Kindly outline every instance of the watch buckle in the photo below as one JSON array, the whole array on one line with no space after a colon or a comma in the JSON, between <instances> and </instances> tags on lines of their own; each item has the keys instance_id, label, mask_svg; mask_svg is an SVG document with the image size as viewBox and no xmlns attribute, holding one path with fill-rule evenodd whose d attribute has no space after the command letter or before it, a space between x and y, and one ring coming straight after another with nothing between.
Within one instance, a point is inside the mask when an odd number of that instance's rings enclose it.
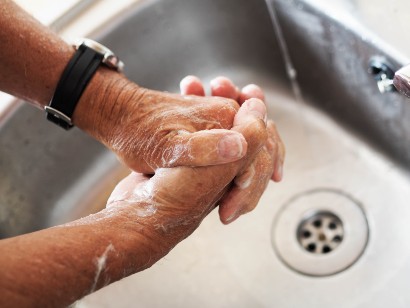
<instances>
[{"instance_id":1,"label":"watch buckle","mask_svg":"<svg viewBox=\"0 0 410 308\"><path fill-rule=\"evenodd\" d=\"M49 106L45 106L44 108L47 114L48 114L61 121L63 121L69 125L70 127L73 126L72 119L63 113Z\"/></svg>"}]
</instances>

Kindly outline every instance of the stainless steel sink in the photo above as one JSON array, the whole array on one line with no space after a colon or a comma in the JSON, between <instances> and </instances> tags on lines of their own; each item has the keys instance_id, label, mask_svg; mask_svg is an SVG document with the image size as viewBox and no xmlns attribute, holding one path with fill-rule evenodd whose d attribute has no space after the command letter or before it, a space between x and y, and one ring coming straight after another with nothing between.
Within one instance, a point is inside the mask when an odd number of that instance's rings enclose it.
<instances>
[{"instance_id":1,"label":"stainless steel sink","mask_svg":"<svg viewBox=\"0 0 410 308\"><path fill-rule=\"evenodd\" d=\"M95 36L118 53L127 65L126 74L140 85L161 90L176 91L179 80L187 74L196 74L206 82L216 75L226 75L240 85L258 83L266 90L270 117L276 121L287 147L287 156L284 181L279 184L270 184L257 209L229 226L222 226L215 212L211 214L194 234L178 246L166 257L151 268L106 287L77 303L78 307L384 307L408 307L410 303L408 288L410 284L410 207L408 203L410 196L410 103L396 93L379 93L373 76L368 73L369 60L376 56L394 70L408 61L348 15L318 1L288 0L146 0L111 21ZM43 120L43 114L24 106L0 125L0 231L3 238L60 223L96 210L104 205L104 201L116 181L126 172L113 155L79 131L67 134ZM274 5L274 23L267 5Z\"/></svg>"}]
</instances>

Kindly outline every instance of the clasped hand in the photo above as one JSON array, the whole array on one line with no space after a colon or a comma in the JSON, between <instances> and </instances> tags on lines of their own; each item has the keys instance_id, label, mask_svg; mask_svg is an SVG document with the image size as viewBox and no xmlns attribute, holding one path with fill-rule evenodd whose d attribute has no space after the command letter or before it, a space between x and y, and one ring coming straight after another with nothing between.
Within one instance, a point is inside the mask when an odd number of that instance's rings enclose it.
<instances>
[{"instance_id":1,"label":"clasped hand","mask_svg":"<svg viewBox=\"0 0 410 308\"><path fill-rule=\"evenodd\" d=\"M222 223L229 223L256 206L270 179L277 181L281 180L285 152L283 144L272 121L266 119L267 115L263 91L257 85L247 85L240 92L231 81L223 77L216 78L211 82L212 98L204 96L204 87L199 79L190 75L181 81L181 95L165 94L144 90L145 97L153 97L150 106L145 106L143 114L146 119L145 127L153 128L154 132L137 145L132 151L146 151L143 168L132 168L145 173L156 171L153 178L135 171L117 185L108 202L109 208L135 204L142 216L154 216L158 229L169 231L169 228L184 226L183 231L188 235L197 227L200 222L217 204ZM220 165L204 167L213 164Z\"/></svg>"}]
</instances>

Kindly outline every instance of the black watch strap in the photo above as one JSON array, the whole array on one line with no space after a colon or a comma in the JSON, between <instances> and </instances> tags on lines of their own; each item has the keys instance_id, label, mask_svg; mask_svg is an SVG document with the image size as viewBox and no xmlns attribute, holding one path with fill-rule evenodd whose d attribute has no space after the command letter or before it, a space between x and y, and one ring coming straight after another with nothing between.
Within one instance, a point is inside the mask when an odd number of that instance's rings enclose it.
<instances>
[{"instance_id":1,"label":"black watch strap","mask_svg":"<svg viewBox=\"0 0 410 308\"><path fill-rule=\"evenodd\" d=\"M58 83L54 94L49 105L45 107L47 119L63 128L67 130L73 127L71 119L77 104L87 85L95 73L99 66L103 62L104 55L83 44L79 46L74 55L67 65Z\"/></svg>"}]
</instances>

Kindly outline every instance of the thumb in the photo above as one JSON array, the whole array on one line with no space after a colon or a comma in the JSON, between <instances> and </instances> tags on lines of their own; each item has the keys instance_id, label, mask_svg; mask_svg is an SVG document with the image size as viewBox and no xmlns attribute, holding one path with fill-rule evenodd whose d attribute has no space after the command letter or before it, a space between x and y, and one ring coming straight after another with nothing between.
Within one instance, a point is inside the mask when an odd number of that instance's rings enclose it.
<instances>
[{"instance_id":1,"label":"thumb","mask_svg":"<svg viewBox=\"0 0 410 308\"><path fill-rule=\"evenodd\" d=\"M259 150L265 143L267 139L266 125L267 119L267 113L265 104L259 99L255 98L251 98L243 103L236 115L234 119L232 131L236 131L242 134L247 142L248 145L247 158L254 157Z\"/></svg>"},{"instance_id":2,"label":"thumb","mask_svg":"<svg viewBox=\"0 0 410 308\"><path fill-rule=\"evenodd\" d=\"M247 142L241 133L229 130L221 129L212 129L189 133L179 134L170 139L165 145L165 149L162 156L162 161L167 163L167 167L184 166L206 166L223 164L236 161L245 156L247 151Z\"/></svg>"}]
</instances>

